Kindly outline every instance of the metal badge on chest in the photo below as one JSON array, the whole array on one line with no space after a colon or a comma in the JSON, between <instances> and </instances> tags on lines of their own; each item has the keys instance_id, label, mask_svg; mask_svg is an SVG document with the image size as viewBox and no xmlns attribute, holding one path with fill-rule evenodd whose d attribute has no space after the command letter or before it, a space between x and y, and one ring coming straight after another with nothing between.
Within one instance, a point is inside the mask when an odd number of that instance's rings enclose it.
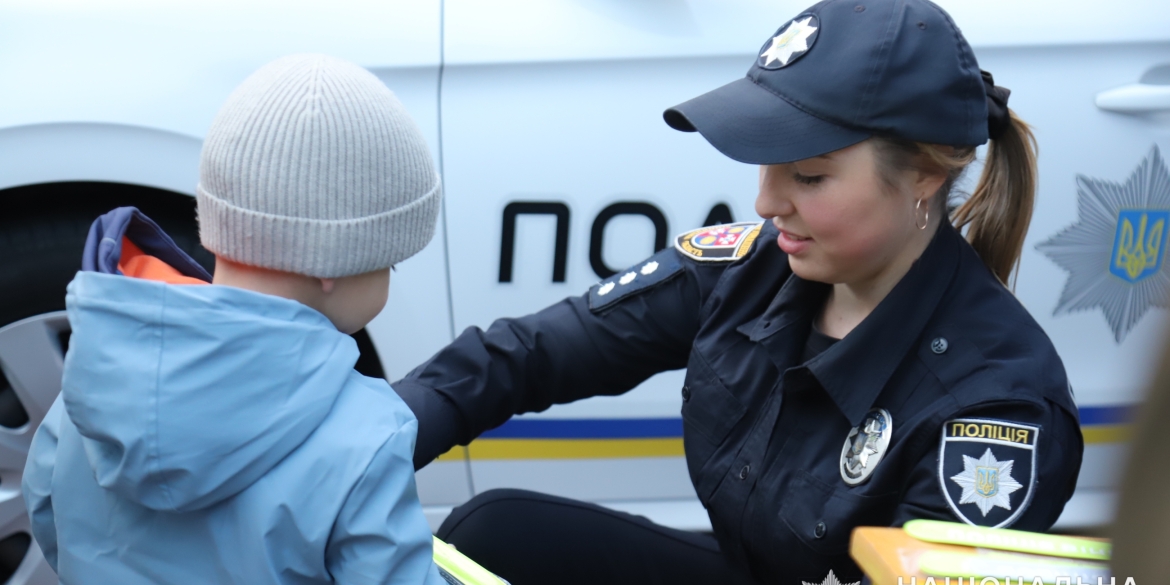
<instances>
[{"instance_id":1,"label":"metal badge on chest","mask_svg":"<svg viewBox=\"0 0 1170 585\"><path fill-rule=\"evenodd\" d=\"M893 426L891 414L886 409L874 408L869 411L859 426L852 428L845 441L840 458L840 471L842 479L849 485L858 485L866 481L880 462L888 448Z\"/></svg>"}]
</instances>

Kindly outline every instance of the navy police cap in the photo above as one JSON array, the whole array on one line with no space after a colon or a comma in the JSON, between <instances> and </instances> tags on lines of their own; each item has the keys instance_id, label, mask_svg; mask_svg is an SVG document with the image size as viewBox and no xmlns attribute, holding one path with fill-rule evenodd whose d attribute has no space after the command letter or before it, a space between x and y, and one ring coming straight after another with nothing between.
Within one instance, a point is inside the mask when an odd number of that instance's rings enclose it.
<instances>
[{"instance_id":1,"label":"navy police cap","mask_svg":"<svg viewBox=\"0 0 1170 585\"><path fill-rule=\"evenodd\" d=\"M927 0L828 0L818 3L786 23L764 42L747 76L667 110L663 117L673 129L699 132L724 155L749 164L777 164L814 157L861 142L872 135L890 135L914 141L955 146L984 144L988 139L988 92L973 52L947 12Z\"/></svg>"}]
</instances>

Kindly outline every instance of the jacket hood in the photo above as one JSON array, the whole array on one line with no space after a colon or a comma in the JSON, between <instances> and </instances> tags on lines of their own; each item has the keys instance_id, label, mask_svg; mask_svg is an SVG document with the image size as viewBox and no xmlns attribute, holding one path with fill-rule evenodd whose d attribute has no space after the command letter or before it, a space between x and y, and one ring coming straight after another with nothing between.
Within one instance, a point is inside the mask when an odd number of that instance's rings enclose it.
<instances>
[{"instance_id":1,"label":"jacket hood","mask_svg":"<svg viewBox=\"0 0 1170 585\"><path fill-rule=\"evenodd\" d=\"M100 485L151 509L185 511L210 506L247 488L303 442L325 418L359 357L355 341L338 331L322 314L293 301L218 285L176 285L82 271L68 287L67 312L73 329L62 382L65 410L82 435L87 456Z\"/></svg>"},{"instance_id":2,"label":"jacket hood","mask_svg":"<svg viewBox=\"0 0 1170 585\"><path fill-rule=\"evenodd\" d=\"M324 315L295 301L215 284L179 285L84 270L69 284L66 302L72 333L62 381L63 402L68 415L80 432L87 457L99 484L130 500L155 510L188 511L211 506L249 487L307 439L327 416L359 357L355 341L337 330Z\"/></svg>"},{"instance_id":3,"label":"jacket hood","mask_svg":"<svg viewBox=\"0 0 1170 585\"><path fill-rule=\"evenodd\" d=\"M129 242L134 253L149 255L151 262L168 267L175 275L197 281L210 282L213 277L187 254L153 221L134 207L119 207L101 216L94 221L88 233L82 257L82 270L113 274L124 274L123 263L128 256L125 244Z\"/></svg>"}]
</instances>

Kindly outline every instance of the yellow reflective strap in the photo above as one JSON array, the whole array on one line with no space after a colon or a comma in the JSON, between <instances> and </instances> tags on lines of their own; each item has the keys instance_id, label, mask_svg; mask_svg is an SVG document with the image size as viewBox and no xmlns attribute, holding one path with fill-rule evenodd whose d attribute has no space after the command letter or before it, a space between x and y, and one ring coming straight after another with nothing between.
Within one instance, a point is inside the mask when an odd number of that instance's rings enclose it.
<instances>
[{"instance_id":1,"label":"yellow reflective strap","mask_svg":"<svg viewBox=\"0 0 1170 585\"><path fill-rule=\"evenodd\" d=\"M507 585L506 581L498 577L458 551L452 546L433 536L433 559L440 571L447 574L442 576L450 582L449 576L455 578L458 582L451 585Z\"/></svg>"}]
</instances>

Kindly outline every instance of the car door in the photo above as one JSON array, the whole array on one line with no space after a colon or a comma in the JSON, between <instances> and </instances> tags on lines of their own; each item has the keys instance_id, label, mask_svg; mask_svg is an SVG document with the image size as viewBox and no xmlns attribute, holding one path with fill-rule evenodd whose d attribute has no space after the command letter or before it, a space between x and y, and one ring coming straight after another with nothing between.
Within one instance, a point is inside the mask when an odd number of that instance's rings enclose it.
<instances>
[{"instance_id":1,"label":"car door","mask_svg":"<svg viewBox=\"0 0 1170 585\"><path fill-rule=\"evenodd\" d=\"M453 321L457 330L505 316L526 314L586 288L601 277L645 258L670 235L711 221L752 220L756 170L721 157L700 138L671 131L660 121L663 109L744 75L757 48L777 26L806 7L806 2L686 1L629 3L618 0L504 0L487 4L466 0L447 0L444 13L443 154L447 191ZM1086 3L943 0L986 69L1013 92L1010 105L1035 128L1041 154L1038 199L1015 291L1057 345L1075 390L1088 446L1077 493L1059 524L1068 528L1101 525L1111 518L1111 500L1124 449L1124 429L1161 336L1163 296L1134 292L1141 283L1162 283L1165 274L1149 236L1166 207L1146 203L1117 211L1090 235L1067 231L1079 221L1078 175L1123 184L1156 145L1167 146L1168 118L1157 104L1170 62L1170 5L1152 0L1120 0L1103 11ZM602 502L680 527L706 527L681 461L680 372L659 375L624 396L591 399L516 418L469 447L474 490L520 487ZM1129 218L1129 232L1140 232L1143 209L1149 225L1125 250L1147 253L1147 265L1131 278L1107 262ZM1090 277L1109 281L1118 292L1096 304L1061 302L1084 297L1084 281L1059 262L1089 264ZM1147 303L1151 310L1131 312L1125 336L1104 316L1106 303L1115 314L1118 297ZM1120 98L1129 108L1096 105L1102 92L1141 83ZM969 191L979 172L975 167L964 184Z\"/></svg>"},{"instance_id":2,"label":"car door","mask_svg":"<svg viewBox=\"0 0 1170 585\"><path fill-rule=\"evenodd\" d=\"M5 90L0 98L0 198L4 205L0 270L9 283L25 279L29 289L46 290L44 303L28 305L28 292L0 287L0 306L21 320L0 319L0 479L5 489L0 490L0 582L15 584L57 583L29 535L29 524L19 487L30 440L58 391L68 328L64 313L64 285L77 268L88 222L113 206L131 204L175 211L175 224L194 240L193 203L202 137L229 93L255 69L276 58L290 53L319 52L349 59L371 70L397 94L421 129L437 159L439 152L439 91L441 0L393 0L382 2L287 3L270 0L147 3L105 0L90 2L0 2L0 73ZM451 340L442 224L435 239L422 253L396 267L387 308L367 329L387 377L397 378ZM419 494L430 516L470 497L469 476L464 459L431 465L418 475ZM11 216L20 214L19 222L45 229L13 229Z\"/></svg>"},{"instance_id":3,"label":"car door","mask_svg":"<svg viewBox=\"0 0 1170 585\"><path fill-rule=\"evenodd\" d=\"M444 11L443 150L454 322L457 330L473 325L485 327L498 317L523 315L586 290L590 285L651 255L677 233L713 222L752 219L757 170L722 157L699 137L672 131L662 120L663 109L743 75L755 50L782 20L803 8L803 2L728 2L717 0L630 2L619 0L508 0L486 3L469 0L447 0ZM474 490L519 487L605 503L676 526L705 530L709 525L689 480L682 454L680 406L683 372L657 375L626 395L591 399L515 418L469 445Z\"/></svg>"},{"instance_id":4,"label":"car door","mask_svg":"<svg viewBox=\"0 0 1170 585\"><path fill-rule=\"evenodd\" d=\"M1052 339L1068 373L1079 410L1086 447L1077 491L1057 526L1072 529L1103 525L1112 521L1114 499L1126 453L1125 433L1164 339L1168 277L1159 255L1166 233L1152 239L1159 221L1165 226L1170 206L1170 184L1159 182L1153 148L1170 148L1170 89L1165 72L1170 64L1170 4L1145 0L1118 0L1104 9L1081 9L1068 2L942 1L973 45L981 67L993 73L997 84L1013 90L1008 105L1033 126L1039 145L1039 185L1035 207L1015 289L1016 295ZM1142 266L1124 266L1127 249L1132 257L1146 253ZM965 188L971 190L979 169L970 169ZM1123 245L1125 233L1132 233L1129 246Z\"/></svg>"}]
</instances>

